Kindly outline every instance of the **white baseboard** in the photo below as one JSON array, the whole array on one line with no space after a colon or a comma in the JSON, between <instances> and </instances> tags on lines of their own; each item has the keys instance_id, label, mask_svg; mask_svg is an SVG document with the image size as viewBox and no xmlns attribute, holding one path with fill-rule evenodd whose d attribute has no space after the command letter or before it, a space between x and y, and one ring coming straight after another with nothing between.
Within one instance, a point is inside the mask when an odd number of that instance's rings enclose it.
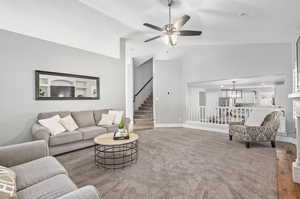
<instances>
[{"instance_id":1,"label":"white baseboard","mask_svg":"<svg viewBox=\"0 0 300 199\"><path fill-rule=\"evenodd\" d=\"M154 127L181 127L184 125L181 123L156 123L155 122Z\"/></svg>"},{"instance_id":2,"label":"white baseboard","mask_svg":"<svg viewBox=\"0 0 300 199\"><path fill-rule=\"evenodd\" d=\"M228 127L224 126L225 125L220 125L219 128L217 128L211 125L199 125L199 123L188 122L186 123L155 123L154 126L158 128L179 127L194 129L204 130L207 131L211 131L215 132L228 134ZM277 141L279 141L294 144L296 145L296 138L286 136L278 135L276 138Z\"/></svg>"},{"instance_id":3,"label":"white baseboard","mask_svg":"<svg viewBox=\"0 0 300 199\"><path fill-rule=\"evenodd\" d=\"M185 123L181 126L185 128L196 129L208 131L210 131L222 133L226 133L226 134L228 133L228 129L224 128L215 128L207 126L201 126L190 124Z\"/></svg>"},{"instance_id":4,"label":"white baseboard","mask_svg":"<svg viewBox=\"0 0 300 199\"><path fill-rule=\"evenodd\" d=\"M182 125L182 127L187 128L203 130L207 131L211 131L220 133L224 133L228 134L228 127L226 128L225 126L221 126L218 128L216 128L210 125L199 125L199 123L195 122L187 122ZM286 136L278 135L277 134L276 141L279 141L294 144L296 145L296 138ZM284 134L286 133L281 133Z\"/></svg>"}]
</instances>

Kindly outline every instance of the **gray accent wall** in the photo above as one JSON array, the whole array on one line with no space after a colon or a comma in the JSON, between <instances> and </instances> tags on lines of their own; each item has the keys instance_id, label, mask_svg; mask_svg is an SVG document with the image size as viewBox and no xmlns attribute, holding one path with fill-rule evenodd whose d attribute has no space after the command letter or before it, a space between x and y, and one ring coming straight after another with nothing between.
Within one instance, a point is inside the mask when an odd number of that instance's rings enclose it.
<instances>
[{"instance_id":1,"label":"gray accent wall","mask_svg":"<svg viewBox=\"0 0 300 199\"><path fill-rule=\"evenodd\" d=\"M0 145L23 142L31 140L31 126L39 112L70 110L88 110L106 108L116 108L125 109L125 71L124 66L119 59L112 58L78 49L69 47L7 31L0 30L0 69L1 67L0 77ZM100 77L100 100L82 100L60 101L35 101L35 91L34 70L42 70L93 76ZM101 46L101 42L97 45Z\"/></svg>"},{"instance_id":2,"label":"gray accent wall","mask_svg":"<svg viewBox=\"0 0 300 199\"><path fill-rule=\"evenodd\" d=\"M281 86L276 95L280 97L280 101L281 105L285 106L287 119L286 124L287 131L290 136L294 136L295 130L294 121L292 116L293 111L292 100L288 98L288 94L293 92L293 77L292 73L294 66L294 58L293 45L290 43L280 43L276 44L254 44L220 45L203 46L191 47L186 55L182 58L183 76L183 81L185 85L191 82L210 81L226 79L273 75L285 75L285 84Z\"/></svg>"},{"instance_id":3,"label":"gray accent wall","mask_svg":"<svg viewBox=\"0 0 300 199\"><path fill-rule=\"evenodd\" d=\"M154 98L155 122L159 124L177 124L182 123L183 119L183 109L184 111L183 96L182 69L180 60L156 60L154 64L154 90L153 88L154 94Z\"/></svg>"}]
</instances>

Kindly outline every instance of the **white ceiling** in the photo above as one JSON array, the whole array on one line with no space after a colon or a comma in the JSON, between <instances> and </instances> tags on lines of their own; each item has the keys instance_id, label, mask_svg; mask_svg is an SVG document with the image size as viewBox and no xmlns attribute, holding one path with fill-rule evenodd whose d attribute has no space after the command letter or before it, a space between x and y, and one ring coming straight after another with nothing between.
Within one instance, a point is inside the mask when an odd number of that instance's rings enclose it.
<instances>
[{"instance_id":1,"label":"white ceiling","mask_svg":"<svg viewBox=\"0 0 300 199\"><path fill-rule=\"evenodd\" d=\"M254 43L261 42L265 43L272 42L292 42L300 32L300 0L294 0L225 0L175 0L175 5L173 11L174 18L186 14L190 15L192 18L184 28L189 29L202 30L203 34L199 37L186 37L180 39L179 45L189 45L219 43ZM128 1L120 0L79 0L83 3L109 16L134 29L148 34L141 39L145 39L148 37L157 35L159 33L142 26L143 23L148 22L160 26L162 26L168 22L168 10L166 4L167 0L132 0ZM247 14L244 16L239 16L243 13Z\"/></svg>"},{"instance_id":2,"label":"white ceiling","mask_svg":"<svg viewBox=\"0 0 300 199\"><path fill-rule=\"evenodd\" d=\"M199 37L180 37L177 48L171 48L156 41L151 44L144 44L142 41L159 33L141 25L146 22L161 26L168 22L168 10L166 4L167 0L42 0L0 0L0 29L7 30L58 43L118 58L120 50L119 39L123 37L138 44L144 51L136 49L132 54L139 56L150 55L159 52L158 59L178 58L184 49L180 46L216 44L273 43L294 41L300 32L300 0L197 0L175 0L175 5L173 11L173 18L187 14L193 18L183 28L187 29L202 30L203 34ZM246 12L246 16L239 15Z\"/></svg>"},{"instance_id":3,"label":"white ceiling","mask_svg":"<svg viewBox=\"0 0 300 199\"><path fill-rule=\"evenodd\" d=\"M0 29L8 30L33 37L61 44L86 50L108 56L119 58L120 50L120 37L124 37L134 30L104 14L81 3L77 0L0 0Z\"/></svg>"}]
</instances>

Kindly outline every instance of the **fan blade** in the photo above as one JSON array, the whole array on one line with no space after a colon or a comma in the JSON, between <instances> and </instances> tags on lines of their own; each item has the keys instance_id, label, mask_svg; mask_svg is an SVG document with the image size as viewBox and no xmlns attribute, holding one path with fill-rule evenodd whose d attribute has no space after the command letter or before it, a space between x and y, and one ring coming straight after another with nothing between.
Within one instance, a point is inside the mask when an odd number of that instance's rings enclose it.
<instances>
[{"instance_id":1,"label":"fan blade","mask_svg":"<svg viewBox=\"0 0 300 199\"><path fill-rule=\"evenodd\" d=\"M179 36L198 36L202 34L202 31L198 31L186 30L183 30L175 32L178 33Z\"/></svg>"},{"instance_id":2,"label":"fan blade","mask_svg":"<svg viewBox=\"0 0 300 199\"><path fill-rule=\"evenodd\" d=\"M160 31L164 31L163 30L162 28L148 23L144 23L143 25L152 29Z\"/></svg>"},{"instance_id":3,"label":"fan blade","mask_svg":"<svg viewBox=\"0 0 300 199\"><path fill-rule=\"evenodd\" d=\"M176 30L178 30L187 23L187 22L191 17L189 15L185 15L177 19L175 23L174 24L175 29L176 27Z\"/></svg>"},{"instance_id":4,"label":"fan blade","mask_svg":"<svg viewBox=\"0 0 300 199\"><path fill-rule=\"evenodd\" d=\"M163 36L160 35L158 36L156 36L152 38L146 40L143 42L148 42L159 38Z\"/></svg>"}]
</instances>

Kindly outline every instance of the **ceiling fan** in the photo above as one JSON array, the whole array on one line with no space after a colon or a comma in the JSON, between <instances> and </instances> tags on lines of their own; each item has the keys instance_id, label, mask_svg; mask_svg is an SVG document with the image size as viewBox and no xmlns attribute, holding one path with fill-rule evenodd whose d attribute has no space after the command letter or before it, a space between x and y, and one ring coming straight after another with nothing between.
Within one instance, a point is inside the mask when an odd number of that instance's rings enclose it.
<instances>
[{"instance_id":1,"label":"ceiling fan","mask_svg":"<svg viewBox=\"0 0 300 199\"><path fill-rule=\"evenodd\" d=\"M144 23L143 25L152 29L162 32L162 34L146 40L143 42L147 42L160 38L167 44L172 46L176 45L177 41L177 36L197 36L201 35L202 31L185 30L181 30L181 29L187 22L191 17L189 15L185 15L177 19L174 24L172 24L171 19L171 8L173 1L174 0L168 0L169 14L169 23L161 27L148 23Z\"/></svg>"}]
</instances>

